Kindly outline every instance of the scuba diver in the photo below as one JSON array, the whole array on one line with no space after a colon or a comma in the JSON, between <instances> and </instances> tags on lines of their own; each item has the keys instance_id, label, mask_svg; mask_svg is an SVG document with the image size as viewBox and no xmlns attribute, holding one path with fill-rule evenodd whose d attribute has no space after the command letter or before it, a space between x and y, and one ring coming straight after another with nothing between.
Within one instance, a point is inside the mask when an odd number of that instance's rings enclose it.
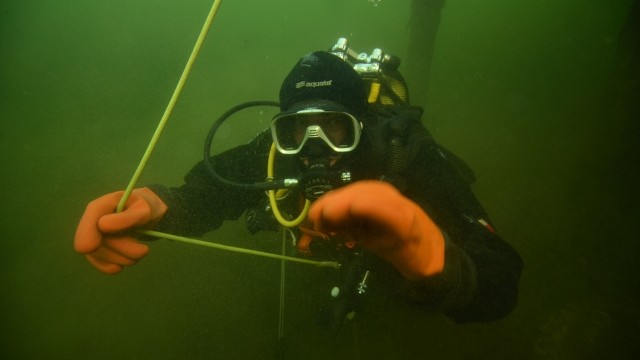
<instances>
[{"instance_id":1,"label":"scuba diver","mask_svg":"<svg viewBox=\"0 0 640 360\"><path fill-rule=\"evenodd\" d=\"M477 322L495 320L508 314L515 306L523 263L518 253L498 235L470 188L469 171L463 170L455 156L436 143L421 122L422 109L410 105L405 83L398 71L399 59L376 48L371 55L356 53L349 48L346 39L341 39L328 51L316 51L302 57L283 80L279 95L279 111L269 126L249 143L210 157L207 143L204 159L185 175L183 186L171 187L156 184L134 189L122 212L114 212L124 192L109 193L90 202L77 227L74 246L101 273L115 274L145 257L150 249L136 229L150 229L189 236L200 236L221 226L223 220L235 220L246 214L250 232L278 228L273 212L289 220L302 213L301 221L290 229L297 235L296 246L300 255L337 260L344 279L342 289L345 301L334 310L327 323L338 328L346 315L361 306L360 295L366 294L369 277L393 279L401 297L413 306L441 312L458 322ZM286 195L279 194L276 209L264 192L286 187ZM262 164L273 163L272 175Z\"/></svg>"}]
</instances>

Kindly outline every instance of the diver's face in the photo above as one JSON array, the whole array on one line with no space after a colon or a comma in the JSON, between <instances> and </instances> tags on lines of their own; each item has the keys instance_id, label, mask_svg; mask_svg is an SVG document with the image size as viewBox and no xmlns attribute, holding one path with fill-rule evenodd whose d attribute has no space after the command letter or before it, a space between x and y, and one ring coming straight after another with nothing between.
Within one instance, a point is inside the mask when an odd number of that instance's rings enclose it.
<instances>
[{"instance_id":1,"label":"diver's face","mask_svg":"<svg viewBox=\"0 0 640 360\"><path fill-rule=\"evenodd\" d=\"M327 163L327 158L331 164L335 164L342 154L353 151L358 146L362 124L350 113L335 111L324 111L316 109L310 109L305 111L275 117L271 124L271 130L274 143L279 152L286 155L297 155L307 166L310 162L318 162Z\"/></svg>"},{"instance_id":2,"label":"diver's face","mask_svg":"<svg viewBox=\"0 0 640 360\"><path fill-rule=\"evenodd\" d=\"M331 142L337 146L344 145L347 138L348 126L341 114L336 113L334 114L309 114L304 116L300 116L295 119L295 123L293 131L293 138L296 144L300 146L311 126L319 126L322 131ZM310 151L302 151L300 158L305 166L309 166L311 160L321 158L328 162L329 166L333 166L340 159L341 154L330 149L327 145L316 140L317 141L311 141L305 146L312 146L317 148Z\"/></svg>"},{"instance_id":3,"label":"diver's face","mask_svg":"<svg viewBox=\"0 0 640 360\"><path fill-rule=\"evenodd\" d=\"M297 145L301 144L309 126L318 125L334 145L342 145L345 143L347 131L347 124L339 118L338 114L333 114L328 116L309 115L302 117L295 118L295 124L293 136Z\"/></svg>"}]
</instances>

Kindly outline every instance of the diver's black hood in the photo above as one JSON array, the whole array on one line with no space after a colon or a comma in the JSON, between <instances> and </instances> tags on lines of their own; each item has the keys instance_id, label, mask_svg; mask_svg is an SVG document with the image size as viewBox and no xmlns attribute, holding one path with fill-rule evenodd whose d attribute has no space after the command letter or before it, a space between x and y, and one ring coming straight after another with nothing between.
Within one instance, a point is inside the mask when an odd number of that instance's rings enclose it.
<instances>
[{"instance_id":1,"label":"diver's black hood","mask_svg":"<svg viewBox=\"0 0 640 360\"><path fill-rule=\"evenodd\" d=\"M302 57L294 66L281 85L279 96L281 112L285 114L297 111L297 105L303 103L307 106L313 106L323 110L323 102L328 101L342 105L346 111L357 117L366 113L367 109L367 98L364 81L349 63L328 52L317 51Z\"/></svg>"}]
</instances>

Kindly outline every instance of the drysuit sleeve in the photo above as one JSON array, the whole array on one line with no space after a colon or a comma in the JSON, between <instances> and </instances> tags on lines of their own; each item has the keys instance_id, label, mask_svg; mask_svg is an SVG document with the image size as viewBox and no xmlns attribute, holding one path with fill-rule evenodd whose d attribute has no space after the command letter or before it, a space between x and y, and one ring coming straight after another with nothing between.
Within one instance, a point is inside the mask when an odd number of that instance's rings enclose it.
<instances>
[{"instance_id":1,"label":"drysuit sleeve","mask_svg":"<svg viewBox=\"0 0 640 360\"><path fill-rule=\"evenodd\" d=\"M409 302L423 306L432 310L441 310L457 322L474 322L494 320L503 317L514 308L517 300L519 278L523 268L523 262L519 254L506 242L500 237L492 226L485 211L476 198L469 185L465 182L444 153L434 142L424 145L411 166L413 175L407 178L407 196L422 206L440 228L445 237L445 266L443 272L436 276L404 282L402 293Z\"/></svg>"},{"instance_id":2,"label":"drysuit sleeve","mask_svg":"<svg viewBox=\"0 0 640 360\"><path fill-rule=\"evenodd\" d=\"M208 171L202 160L187 173L181 186L175 187L169 187L157 184L148 186L168 205L168 212L153 229L187 236L200 236L209 231L219 228L224 220L237 220L245 210L259 201L264 196L262 191L241 189L222 184L215 180ZM266 166L269 147L268 132L263 132L248 144L242 145L224 152L212 158L217 173L226 179L240 183L252 183L264 181L266 177Z\"/></svg>"}]
</instances>

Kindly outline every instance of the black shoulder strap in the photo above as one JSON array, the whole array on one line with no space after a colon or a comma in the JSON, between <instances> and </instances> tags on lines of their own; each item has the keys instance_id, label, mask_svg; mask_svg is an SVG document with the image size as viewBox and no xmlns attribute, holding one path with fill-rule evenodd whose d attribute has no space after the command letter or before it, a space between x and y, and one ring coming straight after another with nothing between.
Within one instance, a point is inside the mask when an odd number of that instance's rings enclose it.
<instances>
[{"instance_id":1,"label":"black shoulder strap","mask_svg":"<svg viewBox=\"0 0 640 360\"><path fill-rule=\"evenodd\" d=\"M410 164L417 154L421 146L428 142L434 141L420 120L423 112L422 108L413 106L372 106L371 109L375 119L370 122L367 131L375 157L381 163L382 173L381 179L391 183L400 189L404 189L404 174Z\"/></svg>"},{"instance_id":2,"label":"black shoulder strap","mask_svg":"<svg viewBox=\"0 0 640 360\"><path fill-rule=\"evenodd\" d=\"M410 165L424 146L428 146L438 150L452 165L468 183L474 182L475 178L473 171L464 161L448 150L437 144L422 122L423 108L416 106L400 106L396 107L382 106L377 106L371 110L376 116L375 124L370 131L369 136L371 140L376 158L383 162L383 174L381 179L390 182L400 189L404 189L404 175Z\"/></svg>"}]
</instances>

